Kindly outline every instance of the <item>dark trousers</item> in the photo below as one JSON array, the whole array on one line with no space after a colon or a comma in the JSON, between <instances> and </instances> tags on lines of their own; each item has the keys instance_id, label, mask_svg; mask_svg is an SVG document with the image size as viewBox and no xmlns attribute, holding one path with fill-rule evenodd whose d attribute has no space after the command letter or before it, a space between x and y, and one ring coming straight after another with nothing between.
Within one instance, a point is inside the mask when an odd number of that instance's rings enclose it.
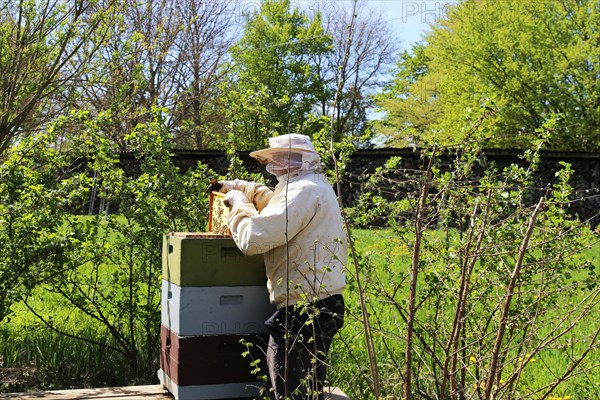
<instances>
[{"instance_id":1,"label":"dark trousers","mask_svg":"<svg viewBox=\"0 0 600 400\"><path fill-rule=\"evenodd\" d=\"M314 303L281 308L265 322L270 334L267 354L268 380L270 384L271 399L317 400L323 399L323 386L326 377L327 363L327 356L333 337L343 325L344 317L344 301L342 295L335 295ZM286 312L287 314L287 337L286 334Z\"/></svg>"}]
</instances>

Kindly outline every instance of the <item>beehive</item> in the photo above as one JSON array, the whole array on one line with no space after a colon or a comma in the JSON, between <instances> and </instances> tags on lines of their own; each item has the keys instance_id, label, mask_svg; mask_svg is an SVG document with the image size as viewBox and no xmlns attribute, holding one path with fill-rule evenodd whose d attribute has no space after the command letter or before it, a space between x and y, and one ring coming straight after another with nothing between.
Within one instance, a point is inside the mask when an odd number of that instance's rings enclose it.
<instances>
[{"instance_id":1,"label":"beehive","mask_svg":"<svg viewBox=\"0 0 600 400\"><path fill-rule=\"evenodd\" d=\"M250 362L257 357L263 357L266 352L268 334L263 322L276 310L269 302L264 265L262 256L249 257L242 254L230 236L213 232L200 233L174 232L164 236L163 243L161 314L161 347L159 379L177 400L247 398L257 396L260 385L258 377L251 374ZM252 342L251 357L243 357L242 353L248 349L241 342ZM216 220L212 219L210 229Z\"/></svg>"},{"instance_id":2,"label":"beehive","mask_svg":"<svg viewBox=\"0 0 600 400\"><path fill-rule=\"evenodd\" d=\"M242 398L256 396L260 385L256 376L251 373L250 362L254 359L263 357L263 352L267 345L268 335L222 335L200 336L179 336L162 324L161 329L161 349L159 377L162 384L179 400L198 400ZM249 351L250 357L245 358L241 356L244 351ZM245 343L252 343L254 346L246 347Z\"/></svg>"}]
</instances>

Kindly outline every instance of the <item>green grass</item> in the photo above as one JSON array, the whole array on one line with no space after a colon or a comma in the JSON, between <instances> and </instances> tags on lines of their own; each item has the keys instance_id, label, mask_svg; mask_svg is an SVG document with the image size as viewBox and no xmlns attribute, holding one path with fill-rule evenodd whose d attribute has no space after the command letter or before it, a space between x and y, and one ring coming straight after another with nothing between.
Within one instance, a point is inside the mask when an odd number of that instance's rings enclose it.
<instances>
[{"instance_id":1,"label":"green grass","mask_svg":"<svg viewBox=\"0 0 600 400\"><path fill-rule=\"evenodd\" d=\"M376 347L383 394L392 400L402 398L402 380L400 371L404 368L405 334L405 323L397 308L406 309L411 258L410 238L404 239L387 230L375 231L358 230L353 232L357 249L361 256L362 279L369 305L369 315ZM349 266L349 287L346 296L349 311L345 326L333 347L331 356L333 367L330 374L332 381L343 389L353 398L372 399L372 392L366 383L370 380L369 365L365 348L364 330L361 318L358 293L353 268ZM548 345L532 357L523 369L517 393L530 393L545 387L558 376L562 375L589 343L589 338L598 326L598 303L572 331ZM597 346L581 364L577 374L557 387L551 395L557 399L586 399L597 398L600 392L600 353ZM580 288L566 296L567 302L556 306L554 310L544 317L547 325L539 328L538 335L542 338L554 328L553 321L559 322L567 306L573 307L591 293L598 295L597 288L586 290ZM417 315L425 325L435 318L441 318L437 325L442 328L450 325L449 316L453 316L452 299L448 298L440 304L426 303ZM419 375L413 381L418 380L420 388L433 390L437 374L425 359L429 356L417 353L415 363L422 362ZM600 271L600 244L596 243L593 248L581 251L578 257L582 263L588 262ZM527 348L519 353L515 342L507 353L507 360L512 364L520 365L527 356ZM468 369L475 377L478 362L484 366L489 360L489 354L467 354L465 358L474 360ZM483 307L477 311L483 321L487 312ZM583 273L573 274L571 281L576 282ZM388 296L395 292L394 301L383 299ZM424 288L423 281L426 277L422 275L418 288ZM542 390L537 398L534 393L532 399L542 398ZM440 331L439 336L444 337L448 332ZM471 387L478 384L473 377ZM510 372L511 368L507 366L505 376ZM531 339L530 345L540 341ZM446 287L450 287L452 283L446 282Z\"/></svg>"},{"instance_id":2,"label":"green grass","mask_svg":"<svg viewBox=\"0 0 600 400\"><path fill-rule=\"evenodd\" d=\"M0 391L16 391L85 386L109 386L151 381L155 376L136 376L134 371L129 371L127 361L119 354L80 340L74 340L48 330L21 304L15 304L12 319L0 323ZM369 315L373 330L383 391L388 400L402 398L402 381L401 372L404 367L404 350L405 324L397 307L405 309L411 258L411 242L387 230L358 230L353 232L356 246L361 258L361 276L369 305ZM330 377L332 383L340 387L352 398L361 400L373 398L369 385L370 377L356 281L353 266L349 262L348 287L345 295L348 309L345 326L332 347ZM525 392L545 386L551 377L564 371L586 344L582 340L597 327L598 306L587 321L533 357L525 367L520 382ZM53 317L65 331L109 345L111 341L99 327L71 309L63 298L39 288L29 300L34 307ZM595 398L600 380L599 353L597 348L580 367L591 369L561 384L552 394L555 398L586 399ZM422 388L433 388L436 382L435 371L426 368L424 363L417 378ZM593 248L582 252L580 256L600 270L600 245L596 244ZM424 304L421 315L434 316L437 309L434 304ZM570 297L574 305L590 292L579 290ZM554 319L561 316L561 308L556 307ZM476 367L474 363L468 368L474 375ZM478 360L482 356L474 354L468 356ZM386 300L386 296L393 297L394 302ZM485 309L477 310L484 316ZM451 303L449 298L444 307ZM103 271L110 274L110 268Z\"/></svg>"},{"instance_id":3,"label":"green grass","mask_svg":"<svg viewBox=\"0 0 600 400\"><path fill-rule=\"evenodd\" d=\"M0 324L0 355L2 362L0 366L0 392L15 392L90 387L117 386L130 384L132 378L127 361L121 354L107 349L114 346L113 338L108 335L102 325L91 321L80 313L72 310L62 297L40 288L28 301L35 310L53 322L60 321L58 328L70 336L63 335L49 329L21 303L13 305L14 315Z\"/></svg>"}]
</instances>

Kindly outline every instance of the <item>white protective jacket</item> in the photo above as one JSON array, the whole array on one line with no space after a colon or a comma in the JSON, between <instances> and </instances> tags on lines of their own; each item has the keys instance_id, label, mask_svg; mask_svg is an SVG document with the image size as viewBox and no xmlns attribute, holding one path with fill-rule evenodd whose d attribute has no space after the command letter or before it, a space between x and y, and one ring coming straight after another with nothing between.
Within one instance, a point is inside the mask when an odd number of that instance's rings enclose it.
<instances>
[{"instance_id":1,"label":"white protective jacket","mask_svg":"<svg viewBox=\"0 0 600 400\"><path fill-rule=\"evenodd\" d=\"M236 201L228 217L228 222L234 241L245 255L264 254L268 288L271 302L278 308L295 304L301 301L311 302L337 294L341 294L346 284L345 272L348 244L339 206L334 191L324 175L313 170L302 171L278 177L279 182L274 191L261 184L240 180L226 182L227 190L241 190L249 201Z\"/></svg>"}]
</instances>

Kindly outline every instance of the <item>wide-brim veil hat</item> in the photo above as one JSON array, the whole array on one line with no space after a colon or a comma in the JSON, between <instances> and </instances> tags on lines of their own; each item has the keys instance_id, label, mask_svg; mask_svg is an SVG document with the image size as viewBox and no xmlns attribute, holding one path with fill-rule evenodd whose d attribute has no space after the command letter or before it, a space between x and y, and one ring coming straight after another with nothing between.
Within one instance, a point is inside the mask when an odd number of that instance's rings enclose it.
<instances>
[{"instance_id":1,"label":"wide-brim veil hat","mask_svg":"<svg viewBox=\"0 0 600 400\"><path fill-rule=\"evenodd\" d=\"M249 155L264 164L269 162L272 158L273 154L278 153L283 153L287 152L294 153L312 153L317 154L313 145L309 137L301 134L288 134L269 138L269 148L264 149L251 152Z\"/></svg>"}]
</instances>

